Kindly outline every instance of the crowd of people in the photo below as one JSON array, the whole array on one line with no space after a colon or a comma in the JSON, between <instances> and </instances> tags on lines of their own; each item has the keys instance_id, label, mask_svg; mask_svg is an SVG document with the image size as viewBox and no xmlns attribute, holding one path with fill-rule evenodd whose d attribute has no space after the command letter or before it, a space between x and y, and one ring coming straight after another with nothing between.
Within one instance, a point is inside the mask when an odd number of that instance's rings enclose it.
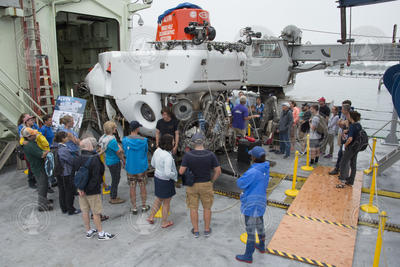
<instances>
[{"instance_id":1,"label":"crowd of people","mask_svg":"<svg viewBox=\"0 0 400 267\"><path fill-rule=\"evenodd\" d=\"M47 115L42 118L43 126L39 128L33 116L22 114L19 123L20 141L29 170L28 181L29 186L38 190L38 211L53 211L53 200L47 198L50 189L57 184L59 191L59 205L63 214L73 215L82 213L87 239L97 235L99 240L112 240L116 235L103 231L101 222L109 217L103 215L102 190L105 167L109 169L111 176L110 205L121 204L127 201L118 197L118 189L121 177L121 170L125 169L129 188L131 214L135 215L141 212L148 213L147 222L152 225L156 214L162 205L162 215L161 228L173 227L174 222L168 218L172 199L176 194L176 189L183 180L188 181L192 178L192 184L186 184L186 203L189 210L192 227L191 232L196 239L200 236L199 221L199 201L203 209L204 229L203 234L206 238L211 235L211 209L214 201L213 183L221 175L221 168L215 154L204 147L205 137L200 131L191 137L192 150L185 151L179 167L176 161L176 155L178 151L179 135L178 122L169 109L162 109L162 118L157 122L156 133L156 148L150 160L148 139L140 135L141 124L136 121L129 122L129 135L123 137L121 143L116 139L117 123L108 120L103 126L104 134L97 141L93 136L80 140L78 134L73 130L74 122L73 118L67 115L60 119L61 126L54 132L51 117ZM334 142L336 135L340 146L336 167L328 174L339 175L338 189L353 185L356 170L357 150L352 145L361 131L360 114L352 110L350 100L343 101L342 106L329 109L323 97L318 100L319 104L303 104L300 110L295 101L282 103L279 122L269 129L279 143L274 143L271 152L284 155L284 159L289 158L293 142L299 141L305 150L305 137L309 134L311 153L310 164L316 164L328 145L330 151L323 156L330 159L334 151ZM243 190L241 212L244 216L248 238L245 254L235 256L238 261L252 262L253 250L265 251L265 235L263 225L263 217L266 206L266 191L269 179L269 163L266 159L266 151L260 146L256 146L248 152L252 159L252 165L237 181L237 186ZM264 105L258 97L255 106L250 106L246 97L242 94L235 106L227 102L232 118L232 125L235 135L246 136L247 121L256 119L260 120L264 115ZM154 170L154 203L148 203L146 187L150 165ZM87 179L83 184L76 181L78 173L87 175ZM74 197L79 196L79 209L74 206ZM137 203L137 184L139 188L140 203ZM255 230L258 234L259 244L255 243ZM92 217L95 227L89 226ZM53 160L53 167L47 163Z\"/></svg>"}]
</instances>

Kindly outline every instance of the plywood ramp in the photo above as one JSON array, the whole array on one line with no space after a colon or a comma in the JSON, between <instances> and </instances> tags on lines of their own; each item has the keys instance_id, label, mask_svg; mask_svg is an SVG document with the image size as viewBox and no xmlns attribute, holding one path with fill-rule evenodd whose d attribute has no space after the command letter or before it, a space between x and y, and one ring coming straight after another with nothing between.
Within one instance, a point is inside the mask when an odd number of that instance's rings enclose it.
<instances>
[{"instance_id":1,"label":"plywood ramp","mask_svg":"<svg viewBox=\"0 0 400 267\"><path fill-rule=\"evenodd\" d=\"M298 260L303 262L321 266L352 266L356 236L356 230L358 218L358 213L361 195L362 179L362 173L358 171L353 187L349 187L342 189L337 189L338 180L337 176L329 176L328 173L331 168L319 166L311 174L288 210L287 215L284 216L267 249L270 253Z\"/></svg>"}]
</instances>

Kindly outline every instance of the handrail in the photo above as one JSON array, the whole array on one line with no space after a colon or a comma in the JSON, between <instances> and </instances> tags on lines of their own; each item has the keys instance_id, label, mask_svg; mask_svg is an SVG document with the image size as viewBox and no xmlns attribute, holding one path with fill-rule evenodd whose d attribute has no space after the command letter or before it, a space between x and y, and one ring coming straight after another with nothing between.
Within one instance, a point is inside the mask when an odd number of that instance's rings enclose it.
<instances>
[{"instance_id":1,"label":"handrail","mask_svg":"<svg viewBox=\"0 0 400 267\"><path fill-rule=\"evenodd\" d=\"M7 90L15 96L21 92L22 92L23 95L28 98L28 100L34 104L43 114L47 114L43 108L27 93L24 90L19 84L0 67L0 72L1 72L17 87L18 91L19 92L16 92L11 89L6 85L3 82L2 84ZM35 114L35 117L39 118L39 120L43 122L40 116L33 110L32 110L30 106L25 103L25 102L20 100L19 97L17 97L19 102L25 106L34 116Z\"/></svg>"},{"instance_id":2,"label":"handrail","mask_svg":"<svg viewBox=\"0 0 400 267\"><path fill-rule=\"evenodd\" d=\"M30 106L23 101L20 101L19 97L18 99L20 102L22 104L31 112L43 122L41 118L32 110ZM16 96L14 91L8 87L5 83L0 80L0 84L10 92L12 93L12 95ZM24 112L20 110L20 108L11 101L9 103L11 104L18 110L22 113ZM7 98L4 94L1 94L6 100Z\"/></svg>"}]
</instances>

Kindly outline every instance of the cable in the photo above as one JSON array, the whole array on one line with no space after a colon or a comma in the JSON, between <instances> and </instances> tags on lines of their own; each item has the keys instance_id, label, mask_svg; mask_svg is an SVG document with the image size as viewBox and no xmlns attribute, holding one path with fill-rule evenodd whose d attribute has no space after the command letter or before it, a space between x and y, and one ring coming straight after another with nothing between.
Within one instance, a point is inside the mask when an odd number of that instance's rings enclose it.
<instances>
[{"instance_id":1,"label":"cable","mask_svg":"<svg viewBox=\"0 0 400 267\"><path fill-rule=\"evenodd\" d=\"M341 33L335 32L326 31L310 29L300 28L301 30L306 31L320 33L326 34L341 35ZM392 39L392 37L384 36L367 35L359 34L352 34L353 36L362 37L380 38L385 38Z\"/></svg>"}]
</instances>

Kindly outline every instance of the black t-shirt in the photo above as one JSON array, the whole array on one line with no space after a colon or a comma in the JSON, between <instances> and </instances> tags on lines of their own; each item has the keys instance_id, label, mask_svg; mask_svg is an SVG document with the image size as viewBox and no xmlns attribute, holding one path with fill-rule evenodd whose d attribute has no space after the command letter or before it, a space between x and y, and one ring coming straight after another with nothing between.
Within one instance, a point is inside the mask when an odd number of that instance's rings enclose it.
<instances>
[{"instance_id":1,"label":"black t-shirt","mask_svg":"<svg viewBox=\"0 0 400 267\"><path fill-rule=\"evenodd\" d=\"M319 111L320 115L321 115L326 118L329 117L330 113L330 109L329 107L325 105L326 106L320 106Z\"/></svg>"},{"instance_id":2,"label":"black t-shirt","mask_svg":"<svg viewBox=\"0 0 400 267\"><path fill-rule=\"evenodd\" d=\"M189 168L195 176L195 183L207 182L211 180L211 172L214 168L219 166L218 160L214 153L208 150L193 150L184 154L182 161L181 166Z\"/></svg>"},{"instance_id":3,"label":"black t-shirt","mask_svg":"<svg viewBox=\"0 0 400 267\"><path fill-rule=\"evenodd\" d=\"M178 129L178 127L179 121L173 118L169 121L168 122L163 119L158 120L157 122L156 129L158 129L160 132L160 137L164 135L165 134L169 134L173 136L175 139L175 131L179 130Z\"/></svg>"}]
</instances>

